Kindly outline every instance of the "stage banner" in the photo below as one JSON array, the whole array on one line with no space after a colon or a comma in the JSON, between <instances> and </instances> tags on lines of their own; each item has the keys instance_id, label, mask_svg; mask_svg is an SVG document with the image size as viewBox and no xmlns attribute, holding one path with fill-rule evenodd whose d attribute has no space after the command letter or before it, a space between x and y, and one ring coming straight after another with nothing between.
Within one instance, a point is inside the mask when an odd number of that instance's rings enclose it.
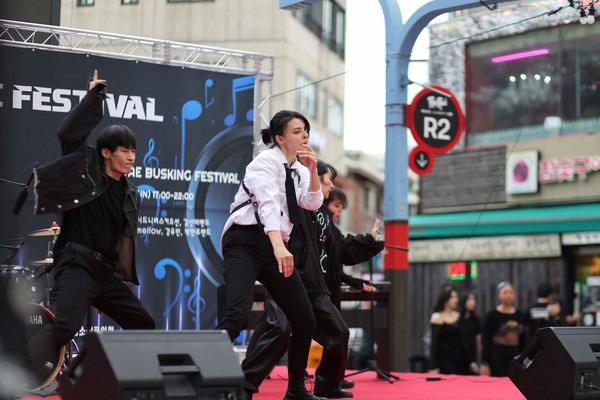
<instances>
[{"instance_id":1,"label":"stage banner","mask_svg":"<svg viewBox=\"0 0 600 400\"><path fill-rule=\"evenodd\" d=\"M248 76L70 53L0 46L0 149L0 178L26 183L33 162L46 163L61 155L55 132L61 121L86 93L87 82L94 69L99 70L99 77L108 81L103 120L90 137L89 143L94 145L99 130L110 124L125 124L134 130L138 141L135 166L129 176L140 192L142 201L138 224L138 274L141 284L132 288L156 320L158 329L214 329L217 316L217 288L223 283L220 238L230 205L252 155L254 76ZM46 257L52 241L52 236L28 236L32 231L48 228L56 218L52 216L33 216L33 193L18 216L11 213L14 201L23 187L10 184L0 184L0 244L19 244L18 238L25 238L25 246L10 263L31 267L37 273L35 301L45 301L48 286L41 267L32 266L33 262ZM93 329L114 330L114 323L106 316L93 314ZM1 248L3 259L9 251Z\"/></svg>"}]
</instances>

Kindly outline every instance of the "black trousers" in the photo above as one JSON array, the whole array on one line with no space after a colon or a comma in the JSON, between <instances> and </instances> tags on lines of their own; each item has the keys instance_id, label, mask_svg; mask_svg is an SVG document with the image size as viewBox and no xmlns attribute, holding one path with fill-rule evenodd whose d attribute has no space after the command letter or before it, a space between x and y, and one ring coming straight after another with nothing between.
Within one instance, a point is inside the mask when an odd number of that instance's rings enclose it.
<instances>
[{"instance_id":1,"label":"black trousers","mask_svg":"<svg viewBox=\"0 0 600 400\"><path fill-rule=\"evenodd\" d=\"M71 248L65 248L60 251L56 258L53 272L55 284L53 290L55 294L53 309L56 319L52 323L45 326L28 342L28 353L35 369L55 352L71 340L80 328L89 305L93 306L110 317L124 329L155 329L155 321L127 285L113 274L112 270L109 266L98 261Z\"/></svg>"},{"instance_id":2,"label":"black trousers","mask_svg":"<svg viewBox=\"0 0 600 400\"><path fill-rule=\"evenodd\" d=\"M271 243L267 235L256 225L246 226L234 225L223 235L222 244L224 260L225 300L225 315L216 328L226 330L233 341L246 326L253 302L254 284L256 280L260 281L271 294L291 324L292 335L289 342L288 362L289 387L295 387L303 384L304 371L308 357L311 339L315 326L315 317L306 291L297 272L286 278L279 271Z\"/></svg>"},{"instance_id":3,"label":"black trousers","mask_svg":"<svg viewBox=\"0 0 600 400\"><path fill-rule=\"evenodd\" d=\"M347 362L349 330L339 311L325 293L310 297L316 320L316 328L313 338L324 347L321 361L315 373L315 393L326 393L337 388L343 379ZM242 366L246 379L252 390L257 391L259 386L281 357L285 353L289 336L289 325L284 315L267 293L265 300L265 310L251 338L245 359Z\"/></svg>"}]
</instances>

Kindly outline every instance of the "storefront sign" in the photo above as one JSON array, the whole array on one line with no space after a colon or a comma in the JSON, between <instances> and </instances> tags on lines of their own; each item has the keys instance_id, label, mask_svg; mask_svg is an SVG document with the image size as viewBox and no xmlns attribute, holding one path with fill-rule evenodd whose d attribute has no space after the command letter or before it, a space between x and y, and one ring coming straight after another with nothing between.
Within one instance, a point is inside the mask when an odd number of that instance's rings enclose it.
<instances>
[{"instance_id":1,"label":"storefront sign","mask_svg":"<svg viewBox=\"0 0 600 400\"><path fill-rule=\"evenodd\" d=\"M558 159L542 160L539 163L539 183L571 182L575 180L584 181L590 172L595 172L600 170L600 156L596 155L592 156L580 156L571 158L567 157Z\"/></svg>"},{"instance_id":2,"label":"storefront sign","mask_svg":"<svg viewBox=\"0 0 600 400\"><path fill-rule=\"evenodd\" d=\"M426 262L480 260L497 260L552 257L557 257L561 255L561 245L558 233L546 235L533 235L486 237L425 240L414 240L409 242L409 262Z\"/></svg>"},{"instance_id":3,"label":"storefront sign","mask_svg":"<svg viewBox=\"0 0 600 400\"><path fill-rule=\"evenodd\" d=\"M505 189L507 194L515 194L536 193L538 190L538 164L539 154L537 150L532 150L528 151L513 152L508 155L506 163Z\"/></svg>"},{"instance_id":4,"label":"storefront sign","mask_svg":"<svg viewBox=\"0 0 600 400\"><path fill-rule=\"evenodd\" d=\"M562 234L562 245L579 245L596 244L600 244L600 232L577 232L575 233L566 233Z\"/></svg>"}]
</instances>

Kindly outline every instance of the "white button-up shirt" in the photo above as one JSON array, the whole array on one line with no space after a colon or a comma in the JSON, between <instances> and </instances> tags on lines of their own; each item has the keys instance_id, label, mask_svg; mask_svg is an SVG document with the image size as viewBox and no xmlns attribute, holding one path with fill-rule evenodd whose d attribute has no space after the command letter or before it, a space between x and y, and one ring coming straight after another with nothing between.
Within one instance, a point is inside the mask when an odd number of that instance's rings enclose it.
<instances>
[{"instance_id":1,"label":"white button-up shirt","mask_svg":"<svg viewBox=\"0 0 600 400\"><path fill-rule=\"evenodd\" d=\"M244 182L249 191L254 195L252 200L257 202L260 219L266 233L270 231L281 231L283 241L288 242L293 226L289 219L285 188L286 173L285 166L288 162L278 146L262 152L247 165ZM322 205L323 197L321 188L315 192L309 191L310 179L310 171L296 159L290 166L294 180L295 190L299 206L308 210L316 210ZM243 225L256 225L257 221L254 212L254 206L250 203L231 214L225 224L223 234L234 224ZM241 185L230 207L230 212L240 204L248 200L248 196Z\"/></svg>"}]
</instances>

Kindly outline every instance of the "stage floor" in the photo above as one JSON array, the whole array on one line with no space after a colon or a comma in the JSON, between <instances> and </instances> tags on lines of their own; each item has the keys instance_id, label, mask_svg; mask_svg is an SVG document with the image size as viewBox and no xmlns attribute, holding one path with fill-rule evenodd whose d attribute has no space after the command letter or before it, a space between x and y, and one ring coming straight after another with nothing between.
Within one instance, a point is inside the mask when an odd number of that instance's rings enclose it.
<instances>
[{"instance_id":1,"label":"stage floor","mask_svg":"<svg viewBox=\"0 0 600 400\"><path fill-rule=\"evenodd\" d=\"M521 400L526 399L508 378L496 378L480 376L434 375L421 373L393 373L401 379L391 384L384 380L377 378L375 373L370 371L352 377L356 384L352 390L355 399L364 400L491 400ZM252 400L282 400L287 384L287 367L278 366L273 371L270 378L261 385L259 393L254 396ZM427 381L426 377L439 376L440 381ZM37 400L43 398L28 396L20 400ZM60 400L59 396L44 397L48 400ZM310 374L315 372L309 369ZM310 389L310 383L306 386Z\"/></svg>"},{"instance_id":2,"label":"stage floor","mask_svg":"<svg viewBox=\"0 0 600 400\"><path fill-rule=\"evenodd\" d=\"M423 373L393 373L400 379L392 384L376 377L376 373L370 371L348 378L355 381L355 387L349 390L354 393L354 399L365 400L465 400L524 400L525 398L508 378L497 378L481 376L435 375ZM277 400L282 399L287 385L287 371L285 367L278 366L271 374L271 379L267 380L261 385L259 393L253 397L253 400ZM427 381L426 377L438 376L442 379L438 381ZM309 373L315 372L309 369Z\"/></svg>"}]
</instances>

